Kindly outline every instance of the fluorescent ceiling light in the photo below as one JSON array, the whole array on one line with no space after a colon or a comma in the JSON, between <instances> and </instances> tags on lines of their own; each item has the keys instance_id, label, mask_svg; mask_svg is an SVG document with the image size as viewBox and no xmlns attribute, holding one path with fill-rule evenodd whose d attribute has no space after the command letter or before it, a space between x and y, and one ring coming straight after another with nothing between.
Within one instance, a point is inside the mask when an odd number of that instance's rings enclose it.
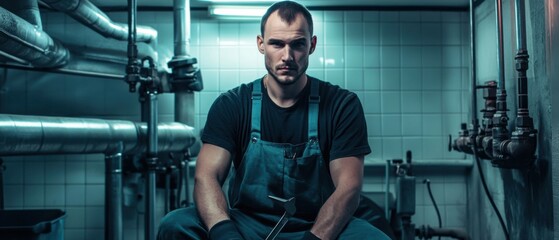
<instances>
[{"instance_id":1,"label":"fluorescent ceiling light","mask_svg":"<svg viewBox=\"0 0 559 240\"><path fill-rule=\"evenodd\" d=\"M267 9L267 7L245 6L210 6L209 11L210 15L214 16L237 17L252 17L257 18L263 16Z\"/></svg>"},{"instance_id":2,"label":"fluorescent ceiling light","mask_svg":"<svg viewBox=\"0 0 559 240\"><path fill-rule=\"evenodd\" d=\"M278 0L198 0L201 1L205 2L222 3L231 3L229 4L238 3L262 3L275 2Z\"/></svg>"}]
</instances>

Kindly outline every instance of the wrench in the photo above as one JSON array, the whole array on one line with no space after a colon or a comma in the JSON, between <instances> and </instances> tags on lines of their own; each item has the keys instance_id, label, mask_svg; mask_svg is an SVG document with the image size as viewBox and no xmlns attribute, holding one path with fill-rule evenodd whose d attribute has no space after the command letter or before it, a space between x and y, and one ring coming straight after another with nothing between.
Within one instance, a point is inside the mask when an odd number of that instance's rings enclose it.
<instances>
[{"instance_id":1,"label":"wrench","mask_svg":"<svg viewBox=\"0 0 559 240\"><path fill-rule=\"evenodd\" d=\"M296 198L292 197L288 199L283 199L278 197L272 196L267 196L272 199L275 203L280 204L285 210L284 214L282 216L278 222L274 227L266 238L266 240L274 240L281 231L288 221L289 217L293 216L296 210L295 203L295 199Z\"/></svg>"}]
</instances>

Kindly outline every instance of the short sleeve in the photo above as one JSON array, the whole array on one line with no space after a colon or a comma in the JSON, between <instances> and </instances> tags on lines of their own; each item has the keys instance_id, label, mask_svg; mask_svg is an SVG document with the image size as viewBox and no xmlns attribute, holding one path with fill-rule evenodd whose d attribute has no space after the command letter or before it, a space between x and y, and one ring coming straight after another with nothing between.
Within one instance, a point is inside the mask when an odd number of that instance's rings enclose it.
<instances>
[{"instance_id":1,"label":"short sleeve","mask_svg":"<svg viewBox=\"0 0 559 240\"><path fill-rule=\"evenodd\" d=\"M339 104L334 112L333 123L332 143L330 151L330 160L346 157L355 156L361 156L369 154L371 151L370 147L368 143L367 130L363 109L358 97L353 93L349 92L344 97L340 99Z\"/></svg>"},{"instance_id":2,"label":"short sleeve","mask_svg":"<svg viewBox=\"0 0 559 240\"><path fill-rule=\"evenodd\" d=\"M240 111L239 110L241 107L239 102L234 100L230 93L223 93L216 99L210 108L205 126L201 138L202 142L212 144L223 148L229 151L233 155L235 152L236 145L235 145L238 128L238 124Z\"/></svg>"}]
</instances>

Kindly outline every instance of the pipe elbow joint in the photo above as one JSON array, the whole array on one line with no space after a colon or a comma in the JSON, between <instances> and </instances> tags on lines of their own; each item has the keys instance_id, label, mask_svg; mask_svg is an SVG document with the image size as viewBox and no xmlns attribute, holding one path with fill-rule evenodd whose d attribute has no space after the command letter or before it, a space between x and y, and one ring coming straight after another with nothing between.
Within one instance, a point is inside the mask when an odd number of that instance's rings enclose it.
<instances>
[{"instance_id":1,"label":"pipe elbow joint","mask_svg":"<svg viewBox=\"0 0 559 240\"><path fill-rule=\"evenodd\" d=\"M512 133L511 140L504 146L506 154L512 159L516 162L520 162L531 163L535 158L535 153L537 146L537 131L532 129L518 129Z\"/></svg>"}]
</instances>

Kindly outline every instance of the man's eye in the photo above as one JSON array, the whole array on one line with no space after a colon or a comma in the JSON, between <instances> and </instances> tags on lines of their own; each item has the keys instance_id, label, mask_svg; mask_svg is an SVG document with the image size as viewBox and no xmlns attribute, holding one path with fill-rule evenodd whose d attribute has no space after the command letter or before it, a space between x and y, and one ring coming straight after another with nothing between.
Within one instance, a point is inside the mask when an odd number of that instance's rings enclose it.
<instances>
[{"instance_id":1,"label":"man's eye","mask_svg":"<svg viewBox=\"0 0 559 240\"><path fill-rule=\"evenodd\" d=\"M307 45L303 42L297 42L292 46L295 48L302 48L306 46Z\"/></svg>"}]
</instances>

